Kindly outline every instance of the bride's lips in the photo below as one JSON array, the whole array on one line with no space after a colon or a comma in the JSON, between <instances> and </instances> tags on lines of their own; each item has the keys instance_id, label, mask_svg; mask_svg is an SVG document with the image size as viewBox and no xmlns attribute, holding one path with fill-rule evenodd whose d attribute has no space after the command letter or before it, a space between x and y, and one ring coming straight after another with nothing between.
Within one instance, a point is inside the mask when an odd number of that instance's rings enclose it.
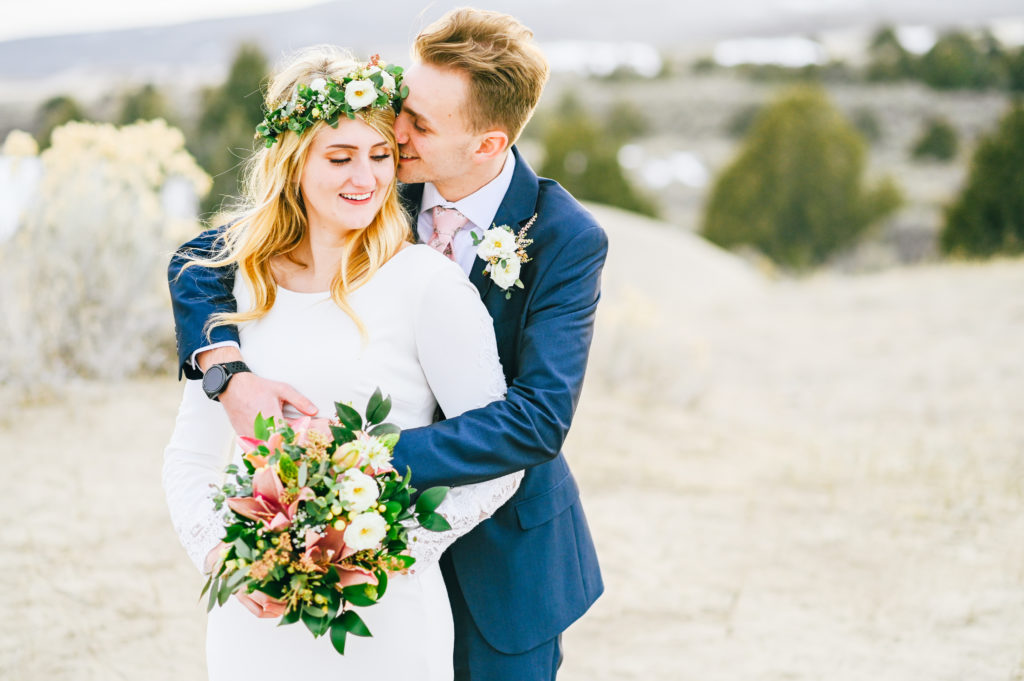
<instances>
[{"instance_id":1,"label":"bride's lips","mask_svg":"<svg viewBox=\"0 0 1024 681\"><path fill-rule=\"evenodd\" d=\"M373 191L365 193L339 193L339 197L340 197L347 202L352 204L361 205L369 202L372 198L374 193Z\"/></svg>"}]
</instances>

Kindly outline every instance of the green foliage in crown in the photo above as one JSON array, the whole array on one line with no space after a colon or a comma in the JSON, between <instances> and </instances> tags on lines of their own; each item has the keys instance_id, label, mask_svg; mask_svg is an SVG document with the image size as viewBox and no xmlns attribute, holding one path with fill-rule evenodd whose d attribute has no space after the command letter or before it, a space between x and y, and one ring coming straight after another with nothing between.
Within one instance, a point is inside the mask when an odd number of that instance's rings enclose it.
<instances>
[{"instance_id":1,"label":"green foliage in crown","mask_svg":"<svg viewBox=\"0 0 1024 681\"><path fill-rule=\"evenodd\" d=\"M408 96L408 88L402 84L403 68L380 61L378 55L374 55L368 63L350 71L340 82L320 77L307 84L299 84L289 101L266 115L263 121L256 128L256 138L263 140L267 148L271 147L282 133L289 131L300 134L321 120L335 128L341 114L353 119L358 111L366 108L393 109L397 112L403 99Z\"/></svg>"}]
</instances>

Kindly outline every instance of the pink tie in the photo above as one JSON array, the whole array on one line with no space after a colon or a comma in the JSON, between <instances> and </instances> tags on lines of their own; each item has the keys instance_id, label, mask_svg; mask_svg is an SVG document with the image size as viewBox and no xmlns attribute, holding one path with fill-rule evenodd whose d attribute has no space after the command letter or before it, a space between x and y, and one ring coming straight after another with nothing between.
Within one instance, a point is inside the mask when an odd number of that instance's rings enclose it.
<instances>
[{"instance_id":1,"label":"pink tie","mask_svg":"<svg viewBox=\"0 0 1024 681\"><path fill-rule=\"evenodd\" d=\"M468 219L458 211L454 209L448 209L439 205L432 209L434 232L428 245L455 261L452 245L454 237L458 230L467 224Z\"/></svg>"}]
</instances>

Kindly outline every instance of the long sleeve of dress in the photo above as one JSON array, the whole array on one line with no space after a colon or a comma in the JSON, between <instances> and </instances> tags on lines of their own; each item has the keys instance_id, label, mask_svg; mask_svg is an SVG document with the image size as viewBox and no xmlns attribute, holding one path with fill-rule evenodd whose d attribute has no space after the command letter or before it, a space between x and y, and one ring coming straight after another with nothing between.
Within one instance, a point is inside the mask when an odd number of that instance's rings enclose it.
<instances>
[{"instance_id":1,"label":"long sleeve of dress","mask_svg":"<svg viewBox=\"0 0 1024 681\"><path fill-rule=\"evenodd\" d=\"M429 385L445 415L449 418L504 398L506 386L497 350L492 321L475 288L454 264L442 271L423 287L416 322L416 342L420 363ZM437 510L447 519L452 529L442 532L417 529L410 532L410 547L419 567L437 560L448 546L488 518L515 494L523 477L521 470L493 479L452 488ZM413 480L415 485L417 469L413 463Z\"/></svg>"},{"instance_id":2,"label":"long sleeve of dress","mask_svg":"<svg viewBox=\"0 0 1024 681\"><path fill-rule=\"evenodd\" d=\"M190 380L186 385L171 439L165 450L163 469L163 486L173 525L187 553L200 572L204 572L204 563L207 555L219 542L223 535L223 516L215 510L212 498L215 489L221 485L226 465L233 449L234 433L221 405L208 399L202 390L200 381Z\"/></svg>"}]
</instances>

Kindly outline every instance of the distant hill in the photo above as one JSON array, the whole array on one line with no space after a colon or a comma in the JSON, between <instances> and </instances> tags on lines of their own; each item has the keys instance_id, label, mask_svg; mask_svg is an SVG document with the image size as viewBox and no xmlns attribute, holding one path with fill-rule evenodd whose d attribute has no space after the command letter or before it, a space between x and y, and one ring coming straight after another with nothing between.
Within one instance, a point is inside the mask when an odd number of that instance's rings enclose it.
<instances>
[{"instance_id":1,"label":"distant hill","mask_svg":"<svg viewBox=\"0 0 1024 681\"><path fill-rule=\"evenodd\" d=\"M222 70L239 40L253 40L272 56L312 43L327 42L348 46L360 53L375 50L394 60L405 60L407 47L420 28L457 3L429 3L425 0L392 0L386 3L337 0L321 5L277 13L190 22L177 25L16 40L0 42L0 81L46 78L69 70L79 73L111 72L130 77L151 78L182 72L200 74L207 69ZM802 33L889 22L939 25L969 22L1024 13L1018 0L974 0L970 3L938 3L922 0L820 0L810 3L787 0L718 0L713 4L681 3L658 0L632 0L628 3L600 5L584 0L518 0L514 2L487 2L486 7L515 14L534 30L540 42L567 40L642 41L663 49L680 49L726 37Z\"/></svg>"}]
</instances>

